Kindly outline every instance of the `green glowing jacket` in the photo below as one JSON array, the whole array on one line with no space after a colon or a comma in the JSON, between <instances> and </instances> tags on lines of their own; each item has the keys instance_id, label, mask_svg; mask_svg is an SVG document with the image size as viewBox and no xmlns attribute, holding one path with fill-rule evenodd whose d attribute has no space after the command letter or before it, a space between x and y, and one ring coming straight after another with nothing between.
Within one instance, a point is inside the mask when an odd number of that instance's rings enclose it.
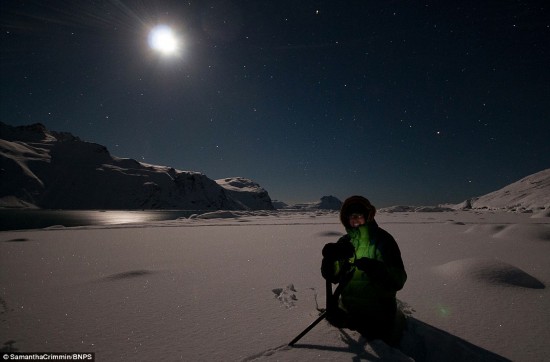
<instances>
[{"instance_id":1,"label":"green glowing jacket","mask_svg":"<svg viewBox=\"0 0 550 362\"><path fill-rule=\"evenodd\" d=\"M335 262L334 269L334 277L328 280L339 281L342 274L350 271L353 275L341 294L341 306L350 313L382 313L389 310L395 309L396 298L396 292L402 289L407 278L399 248L394 238L387 232L378 226L374 221L356 228L347 228L347 235L341 238L337 243L351 242L355 250L355 256L348 260ZM349 264L361 258L370 258L378 261L375 273L367 273L353 266L350 270Z\"/></svg>"}]
</instances>

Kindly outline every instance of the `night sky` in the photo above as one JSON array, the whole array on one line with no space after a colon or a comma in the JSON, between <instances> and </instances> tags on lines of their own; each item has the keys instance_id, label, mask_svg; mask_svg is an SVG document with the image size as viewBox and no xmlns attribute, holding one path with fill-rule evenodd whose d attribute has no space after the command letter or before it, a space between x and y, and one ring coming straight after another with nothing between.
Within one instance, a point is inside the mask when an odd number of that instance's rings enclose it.
<instances>
[{"instance_id":1,"label":"night sky","mask_svg":"<svg viewBox=\"0 0 550 362\"><path fill-rule=\"evenodd\" d=\"M379 207L398 204L423 205L461 201L493 191L528 175L550 167L550 3L546 1L372 1L249 0L245 1L151 1L141 0L77 1L1 0L0 121L12 125L42 123L50 130L70 132L84 140L105 145L113 155L203 173L213 179L238 176L251 178L269 191L271 198L288 202L314 201L325 195L334 195L342 199L352 194L363 194ZM151 48L147 40L150 30L161 23L170 26L178 39L178 50L168 55Z\"/></svg>"}]
</instances>

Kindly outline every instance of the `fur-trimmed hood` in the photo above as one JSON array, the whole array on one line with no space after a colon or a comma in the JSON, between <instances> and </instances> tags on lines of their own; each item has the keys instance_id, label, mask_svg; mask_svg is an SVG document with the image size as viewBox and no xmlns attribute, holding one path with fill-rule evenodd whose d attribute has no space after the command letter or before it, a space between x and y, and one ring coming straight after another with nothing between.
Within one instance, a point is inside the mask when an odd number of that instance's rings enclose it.
<instances>
[{"instance_id":1,"label":"fur-trimmed hood","mask_svg":"<svg viewBox=\"0 0 550 362\"><path fill-rule=\"evenodd\" d=\"M346 229L350 229L351 227L349 223L349 216L354 213L359 213L364 214L367 222L371 222L374 221L374 217L376 212L376 208L371 204L369 200L361 196L356 195L350 197L345 200L340 210L340 220Z\"/></svg>"}]
</instances>

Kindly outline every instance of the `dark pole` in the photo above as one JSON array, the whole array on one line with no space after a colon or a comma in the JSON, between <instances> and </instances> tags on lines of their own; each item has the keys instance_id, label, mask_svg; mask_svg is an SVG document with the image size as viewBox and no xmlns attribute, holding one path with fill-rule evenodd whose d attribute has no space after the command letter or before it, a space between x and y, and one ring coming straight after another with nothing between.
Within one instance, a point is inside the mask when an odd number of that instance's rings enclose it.
<instances>
[{"instance_id":1,"label":"dark pole","mask_svg":"<svg viewBox=\"0 0 550 362\"><path fill-rule=\"evenodd\" d=\"M320 316L289 343L288 346L293 346L297 342L327 316L327 312L333 307L333 303L332 286L330 282L326 280L326 309Z\"/></svg>"},{"instance_id":2,"label":"dark pole","mask_svg":"<svg viewBox=\"0 0 550 362\"><path fill-rule=\"evenodd\" d=\"M325 310L320 316L303 331L291 341L288 345L288 346L292 347L297 342L312 329L320 322L324 319L326 318L327 311Z\"/></svg>"}]
</instances>

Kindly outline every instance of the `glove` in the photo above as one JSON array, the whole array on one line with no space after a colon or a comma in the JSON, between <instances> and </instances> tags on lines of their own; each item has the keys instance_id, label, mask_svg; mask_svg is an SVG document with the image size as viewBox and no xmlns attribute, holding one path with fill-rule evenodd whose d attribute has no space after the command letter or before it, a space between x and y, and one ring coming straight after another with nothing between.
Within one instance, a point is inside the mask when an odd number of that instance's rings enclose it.
<instances>
[{"instance_id":1,"label":"glove","mask_svg":"<svg viewBox=\"0 0 550 362\"><path fill-rule=\"evenodd\" d=\"M351 269L351 264L347 262L340 262L339 269L338 273L336 273L336 265L338 262L334 260L323 257L321 267L321 273L324 279L334 284L342 282L342 277L347 276Z\"/></svg>"},{"instance_id":2,"label":"glove","mask_svg":"<svg viewBox=\"0 0 550 362\"><path fill-rule=\"evenodd\" d=\"M373 278L380 279L382 278L385 272L385 268L384 263L378 260L364 257L359 259L355 261L355 265L359 270L364 271L368 275Z\"/></svg>"},{"instance_id":3,"label":"glove","mask_svg":"<svg viewBox=\"0 0 550 362\"><path fill-rule=\"evenodd\" d=\"M321 269L321 273L324 279L332 283L337 283L338 281L338 277L335 273L335 262L334 260L330 260L326 258L323 258L322 261Z\"/></svg>"},{"instance_id":4,"label":"glove","mask_svg":"<svg viewBox=\"0 0 550 362\"><path fill-rule=\"evenodd\" d=\"M352 258L355 254L355 250L351 242L344 240L346 241L341 241L334 243L329 243L325 245L322 251L322 254L324 258L334 261L339 260L344 260Z\"/></svg>"}]
</instances>

